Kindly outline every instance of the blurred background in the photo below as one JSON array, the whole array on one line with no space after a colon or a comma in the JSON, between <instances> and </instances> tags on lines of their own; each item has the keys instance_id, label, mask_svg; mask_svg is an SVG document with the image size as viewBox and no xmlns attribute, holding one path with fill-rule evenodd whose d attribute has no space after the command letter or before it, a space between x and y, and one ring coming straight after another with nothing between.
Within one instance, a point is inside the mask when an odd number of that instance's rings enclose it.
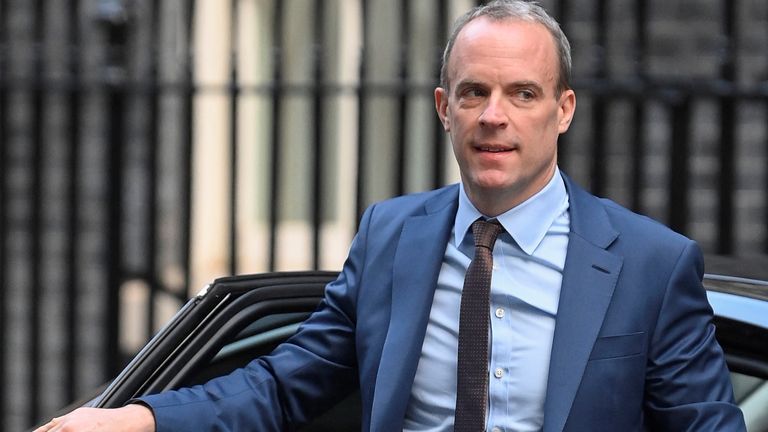
<instances>
[{"instance_id":1,"label":"blurred background","mask_svg":"<svg viewBox=\"0 0 768 432\"><path fill-rule=\"evenodd\" d=\"M0 0L0 430L21 430L109 380L183 302L215 277L238 273L302 269L340 269L363 208L373 202L399 194L427 190L459 179L449 146L434 112L433 97L443 48L452 20L477 1L469 0ZM560 167L588 189L650 216L699 241L706 253L768 257L768 2L757 0L550 0L541 2L562 24L573 46L577 115L570 131L560 141Z\"/></svg>"}]
</instances>

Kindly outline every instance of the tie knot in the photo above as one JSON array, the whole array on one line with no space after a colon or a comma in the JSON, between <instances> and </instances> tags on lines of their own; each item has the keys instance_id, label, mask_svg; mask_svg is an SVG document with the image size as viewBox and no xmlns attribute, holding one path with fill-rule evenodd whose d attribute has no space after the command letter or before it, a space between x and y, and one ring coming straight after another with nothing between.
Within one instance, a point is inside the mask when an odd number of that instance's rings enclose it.
<instances>
[{"instance_id":1,"label":"tie knot","mask_svg":"<svg viewBox=\"0 0 768 432\"><path fill-rule=\"evenodd\" d=\"M482 246L492 250L497 237L503 230L503 228L497 220L486 221L478 218L472 225L472 229L475 246L476 247Z\"/></svg>"}]
</instances>

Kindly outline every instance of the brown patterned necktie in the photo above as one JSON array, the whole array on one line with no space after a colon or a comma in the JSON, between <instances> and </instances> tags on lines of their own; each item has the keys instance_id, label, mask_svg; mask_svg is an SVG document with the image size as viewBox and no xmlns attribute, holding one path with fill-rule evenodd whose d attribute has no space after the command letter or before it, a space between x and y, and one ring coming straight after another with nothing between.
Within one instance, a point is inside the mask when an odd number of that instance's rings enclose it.
<instances>
[{"instance_id":1,"label":"brown patterned necktie","mask_svg":"<svg viewBox=\"0 0 768 432\"><path fill-rule=\"evenodd\" d=\"M474 256L466 272L461 298L458 344L457 387L454 432L477 432L485 430L488 378L490 288L492 271L492 251L497 237L503 229L497 220L487 222L479 219L472 224L475 247Z\"/></svg>"}]
</instances>

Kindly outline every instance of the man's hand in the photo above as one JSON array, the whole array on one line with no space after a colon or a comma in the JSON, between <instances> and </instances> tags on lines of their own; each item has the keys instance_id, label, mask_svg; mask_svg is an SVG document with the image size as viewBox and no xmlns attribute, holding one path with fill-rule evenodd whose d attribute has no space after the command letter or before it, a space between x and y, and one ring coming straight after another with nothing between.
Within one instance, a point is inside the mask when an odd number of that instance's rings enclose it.
<instances>
[{"instance_id":1,"label":"man's hand","mask_svg":"<svg viewBox=\"0 0 768 432\"><path fill-rule=\"evenodd\" d=\"M154 417L150 409L140 404L131 404L124 407L115 409L80 408L64 416L55 418L48 423L35 430L34 432L155 432L155 426Z\"/></svg>"}]
</instances>

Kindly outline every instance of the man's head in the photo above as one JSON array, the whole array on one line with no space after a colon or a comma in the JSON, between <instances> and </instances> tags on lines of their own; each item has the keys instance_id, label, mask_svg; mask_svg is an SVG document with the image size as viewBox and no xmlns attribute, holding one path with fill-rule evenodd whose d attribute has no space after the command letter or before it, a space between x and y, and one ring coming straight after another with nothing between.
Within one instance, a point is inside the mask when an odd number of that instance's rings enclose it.
<instances>
[{"instance_id":1,"label":"man's head","mask_svg":"<svg viewBox=\"0 0 768 432\"><path fill-rule=\"evenodd\" d=\"M514 19L543 25L553 37L558 52L559 66L558 86L556 96L570 88L570 81L572 64L570 43L558 24L541 6L534 2L521 0L495 0L485 5L474 8L458 18L454 24L443 54L440 78L440 85L447 90L450 83L449 65L453 48L457 37L460 32L467 24L475 19L482 17L500 21Z\"/></svg>"},{"instance_id":2,"label":"man's head","mask_svg":"<svg viewBox=\"0 0 768 432\"><path fill-rule=\"evenodd\" d=\"M575 95L563 78L562 45L552 35L552 24L544 25L541 19L530 19L531 14L507 13L511 11L533 11L551 21L539 7L519 1L497 1L487 6L489 11L500 9L506 11L501 19L498 14L470 14L471 19L461 20L446 52L445 85L435 89L436 109L445 130L449 133L465 190L472 203L487 216L495 216L521 203L541 190L552 177L556 168L558 136L569 128L575 107Z\"/></svg>"}]
</instances>

